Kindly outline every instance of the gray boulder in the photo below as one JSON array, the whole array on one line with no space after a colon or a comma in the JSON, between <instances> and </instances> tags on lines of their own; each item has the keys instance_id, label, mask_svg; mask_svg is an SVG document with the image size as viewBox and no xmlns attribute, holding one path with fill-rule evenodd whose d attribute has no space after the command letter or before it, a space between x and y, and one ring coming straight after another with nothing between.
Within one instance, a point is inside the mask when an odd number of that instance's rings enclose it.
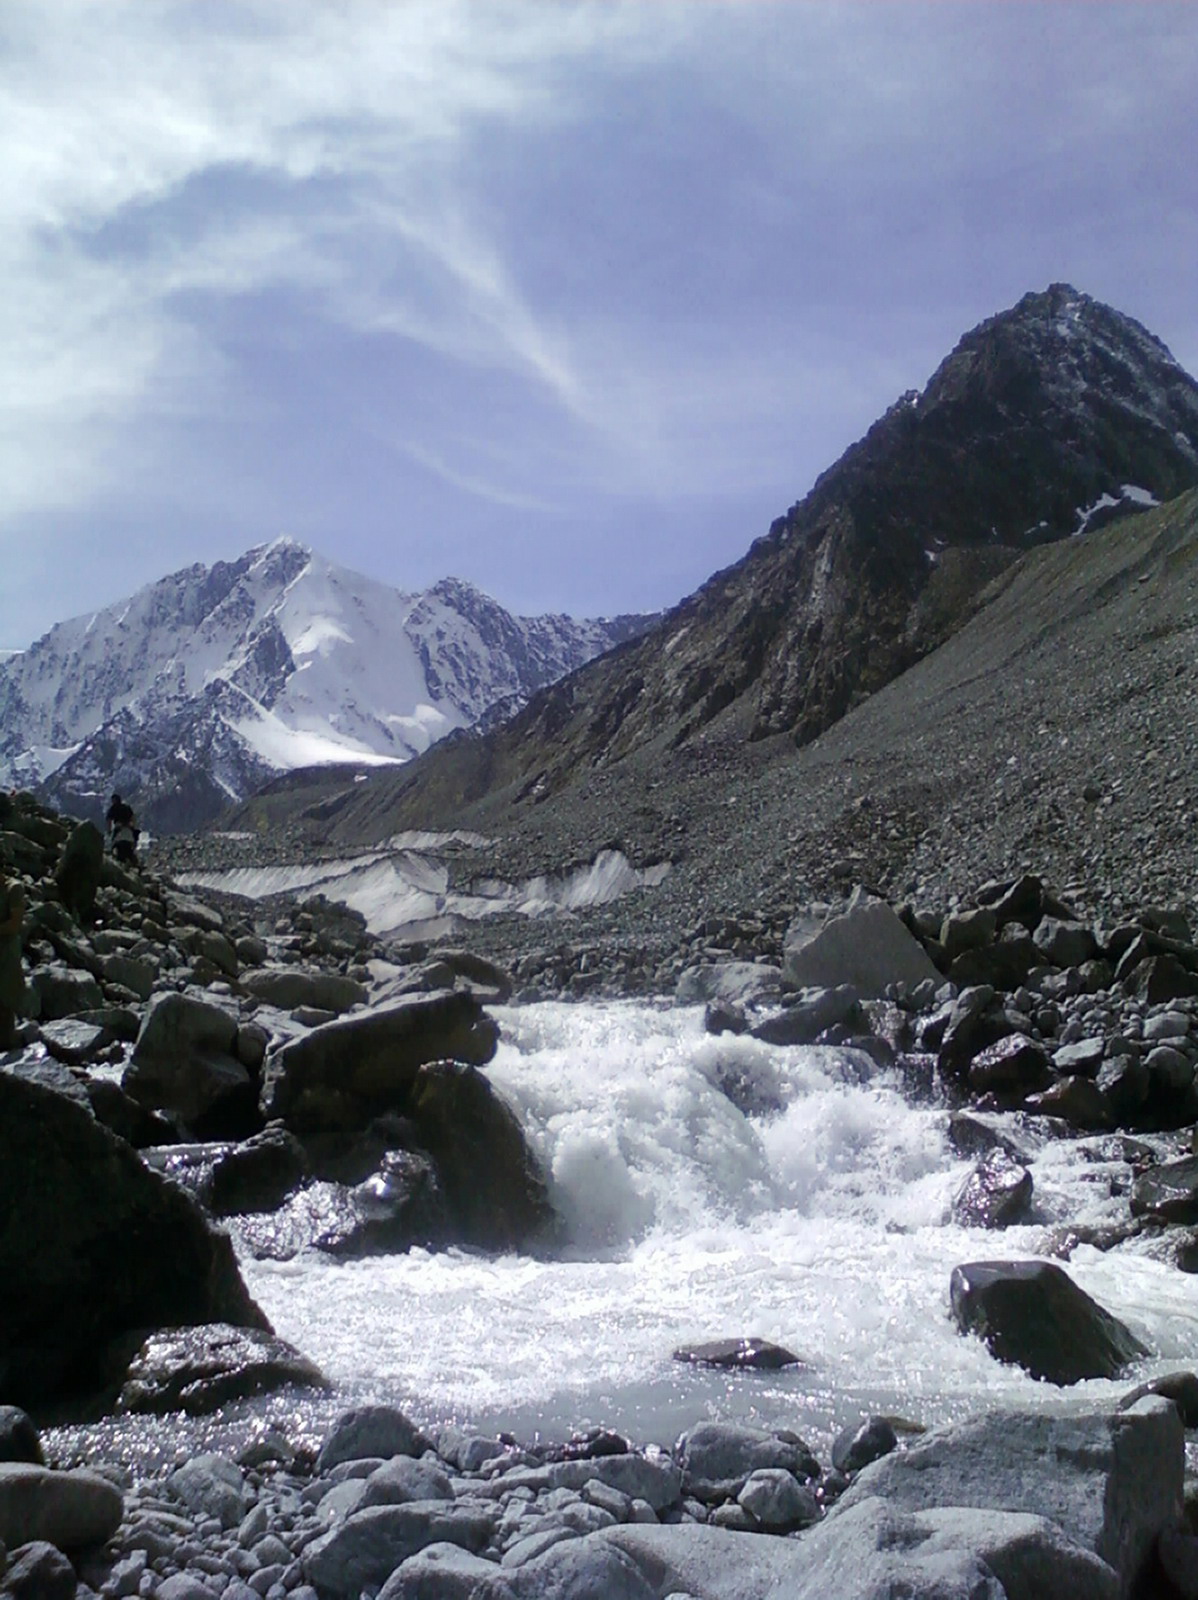
<instances>
[{"instance_id":1,"label":"gray boulder","mask_svg":"<svg viewBox=\"0 0 1198 1600\"><path fill-rule=\"evenodd\" d=\"M16 1549L6 1571L0 1559L0 1593L8 1600L75 1600L78 1592L75 1571L69 1559L51 1543L43 1540L28 1543Z\"/></svg>"},{"instance_id":2,"label":"gray boulder","mask_svg":"<svg viewBox=\"0 0 1198 1600\"><path fill-rule=\"evenodd\" d=\"M34 1541L45 1541L67 1551L102 1543L114 1533L123 1516L123 1498L120 1491L107 1479L87 1470L57 1471L30 1463L0 1462L0 1544L10 1549Z\"/></svg>"},{"instance_id":3,"label":"gray boulder","mask_svg":"<svg viewBox=\"0 0 1198 1600\"><path fill-rule=\"evenodd\" d=\"M474 997L461 991L411 997L386 1007L323 1024L266 1057L261 1104L266 1119L280 1118L296 1133L363 1128L374 1116L405 1107L420 1067L432 1061L455 1060L478 1066L492 1059L499 1029Z\"/></svg>"},{"instance_id":4,"label":"gray boulder","mask_svg":"<svg viewBox=\"0 0 1198 1600\"><path fill-rule=\"evenodd\" d=\"M369 994L365 986L341 974L290 967L268 967L246 974L241 983L245 990L260 1000L284 1010L307 1006L340 1014L366 1002Z\"/></svg>"},{"instance_id":5,"label":"gray boulder","mask_svg":"<svg viewBox=\"0 0 1198 1600\"><path fill-rule=\"evenodd\" d=\"M156 996L149 1005L121 1087L146 1108L175 1112L198 1138L246 1137L260 1127L256 1089L251 1076L234 1055L238 1025L237 1016L217 1005L187 994L170 991Z\"/></svg>"},{"instance_id":6,"label":"gray boulder","mask_svg":"<svg viewBox=\"0 0 1198 1600\"><path fill-rule=\"evenodd\" d=\"M752 1473L767 1468L781 1468L803 1480L817 1479L821 1472L818 1463L806 1445L794 1436L786 1437L744 1425L728 1423L703 1423L681 1436L675 1451L682 1473L683 1486L686 1493L705 1503L715 1503L736 1496Z\"/></svg>"},{"instance_id":7,"label":"gray boulder","mask_svg":"<svg viewBox=\"0 0 1198 1600\"><path fill-rule=\"evenodd\" d=\"M104 1003L103 993L97 981L89 972L72 968L60 962L39 964L31 973L28 986L30 1011L46 1023L76 1016L101 1008Z\"/></svg>"},{"instance_id":8,"label":"gray boulder","mask_svg":"<svg viewBox=\"0 0 1198 1600\"><path fill-rule=\"evenodd\" d=\"M876 1497L893 1511L922 1512L932 1508L965 1507L1049 1518L1070 1541L1103 1560L1118 1576L1117 1594L1127 1594L1146 1564L1159 1531L1180 1522L1184 1460L1184 1436L1180 1416L1170 1402L1155 1396L1140 1400L1126 1412L1094 1410L1063 1417L1029 1413L995 1412L956 1427L940 1430L862 1470L824 1525L831 1534L848 1511ZM1069 1591L1087 1595L1104 1591L1083 1588ZM1032 1596L1053 1591L1022 1590Z\"/></svg>"},{"instance_id":9,"label":"gray boulder","mask_svg":"<svg viewBox=\"0 0 1198 1600\"><path fill-rule=\"evenodd\" d=\"M242 1283L228 1238L211 1230L191 1198L148 1169L129 1146L95 1121L89 1112L54 1093L0 1073L0 1282L20 1286L20 1293L0 1296L0 1390L11 1403L29 1406L109 1381L106 1350L110 1342L132 1331L222 1321L244 1326L268 1327Z\"/></svg>"},{"instance_id":10,"label":"gray boulder","mask_svg":"<svg viewBox=\"0 0 1198 1600\"><path fill-rule=\"evenodd\" d=\"M811 1044L827 1029L838 1026L862 1029L867 1026L857 990L849 983L837 987L811 990L779 1012L751 1028L752 1037L768 1043L783 1045Z\"/></svg>"},{"instance_id":11,"label":"gray boulder","mask_svg":"<svg viewBox=\"0 0 1198 1600\"><path fill-rule=\"evenodd\" d=\"M468 1503L449 1503L437 1500L375 1506L353 1512L306 1547L302 1555L304 1576L322 1595L334 1600L357 1600L364 1587L383 1584L403 1561L432 1543L452 1543L474 1553L485 1547L492 1534L496 1515L491 1508Z\"/></svg>"},{"instance_id":12,"label":"gray boulder","mask_svg":"<svg viewBox=\"0 0 1198 1600\"><path fill-rule=\"evenodd\" d=\"M1038 925L1033 935L1033 942L1047 964L1062 968L1078 967L1098 954L1098 944L1093 931L1082 923L1045 916Z\"/></svg>"},{"instance_id":13,"label":"gray boulder","mask_svg":"<svg viewBox=\"0 0 1198 1600\"><path fill-rule=\"evenodd\" d=\"M831 988L850 983L862 999L882 998L888 986L898 982L914 985L928 979L939 981L940 975L923 948L889 906L879 901L870 901L832 919L814 933L806 923L789 929L784 949L783 978L793 988Z\"/></svg>"},{"instance_id":14,"label":"gray boulder","mask_svg":"<svg viewBox=\"0 0 1198 1600\"><path fill-rule=\"evenodd\" d=\"M1067 1386L1087 1378L1118 1377L1131 1362L1149 1353L1127 1327L1081 1290L1057 1264L1044 1260L973 1262L952 1269L950 1292L953 1316L962 1332L978 1332L998 1361L1019 1365L1036 1378Z\"/></svg>"},{"instance_id":15,"label":"gray boulder","mask_svg":"<svg viewBox=\"0 0 1198 1600\"><path fill-rule=\"evenodd\" d=\"M782 972L777 966L745 961L729 961L703 964L687 968L679 976L675 990L677 1004L688 1005L714 1002L737 1007L767 1005L776 1002L782 995Z\"/></svg>"},{"instance_id":16,"label":"gray boulder","mask_svg":"<svg viewBox=\"0 0 1198 1600\"><path fill-rule=\"evenodd\" d=\"M93 823L84 821L78 824L68 837L55 873L55 879L62 902L81 923L90 924L95 918L96 898L104 868L104 837Z\"/></svg>"},{"instance_id":17,"label":"gray boulder","mask_svg":"<svg viewBox=\"0 0 1198 1600\"><path fill-rule=\"evenodd\" d=\"M418 1456L427 1444L419 1430L402 1411L395 1407L367 1405L350 1409L338 1418L323 1443L316 1462L318 1473L327 1473L340 1463L371 1458L389 1459L396 1456Z\"/></svg>"}]
</instances>

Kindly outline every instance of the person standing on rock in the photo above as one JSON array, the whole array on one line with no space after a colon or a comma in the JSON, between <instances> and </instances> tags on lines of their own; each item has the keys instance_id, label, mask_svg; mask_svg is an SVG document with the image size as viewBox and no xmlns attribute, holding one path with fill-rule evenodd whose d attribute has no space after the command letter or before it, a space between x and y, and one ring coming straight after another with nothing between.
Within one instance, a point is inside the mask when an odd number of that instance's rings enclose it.
<instances>
[{"instance_id":1,"label":"person standing on rock","mask_svg":"<svg viewBox=\"0 0 1198 1600\"><path fill-rule=\"evenodd\" d=\"M21 931L25 908L24 892L20 884L9 880L0 869L0 1050L11 1049L15 1043L15 1021L24 1004L25 986L22 968L22 946Z\"/></svg>"},{"instance_id":2,"label":"person standing on rock","mask_svg":"<svg viewBox=\"0 0 1198 1600\"><path fill-rule=\"evenodd\" d=\"M113 793L106 816L106 820L111 836L113 856L124 866L136 866L136 849L138 834L133 809L118 793Z\"/></svg>"}]
</instances>

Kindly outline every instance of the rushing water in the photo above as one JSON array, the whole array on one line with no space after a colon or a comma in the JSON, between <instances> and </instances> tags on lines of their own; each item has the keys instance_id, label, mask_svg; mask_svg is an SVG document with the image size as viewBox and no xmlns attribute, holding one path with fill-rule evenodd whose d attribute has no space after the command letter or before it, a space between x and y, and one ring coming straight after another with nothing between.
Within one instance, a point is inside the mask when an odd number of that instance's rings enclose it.
<instances>
[{"instance_id":1,"label":"rushing water","mask_svg":"<svg viewBox=\"0 0 1198 1600\"><path fill-rule=\"evenodd\" d=\"M666 1441L702 1418L740 1419L795 1428L824 1451L834 1429L866 1412L898 1413L930 1426L996 1404L1061 1407L1123 1392L1128 1385L1093 1382L1063 1392L995 1362L978 1340L960 1336L948 1315L948 1276L959 1261L1038 1254L1054 1224L1125 1218L1128 1171L1116 1139L1043 1141L1034 1156L1035 1221L1000 1233L964 1229L949 1221L952 1198L970 1167L946 1141L947 1111L905 1100L901 1081L854 1052L827 1048L782 1048L703 1032L701 1011L624 1002L501 1009L502 1043L489 1075L517 1109L542 1160L573 1242L562 1260L422 1252L342 1264L313 1255L287 1263L243 1262L247 1282L280 1333L320 1363L345 1393L392 1399L424 1423L453 1420L557 1438L596 1422L621 1427L639 1441ZM1198 1315L1192 1281L1139 1244L1106 1253L1079 1247L1066 1268L1080 1285L1127 1323L1152 1351L1136 1378L1198 1361ZM733 1335L771 1338L799 1354L807 1365L775 1373L728 1373L687 1367L670 1359L677 1345ZM783 1110L745 1117L716 1085L730 1070Z\"/></svg>"}]
</instances>

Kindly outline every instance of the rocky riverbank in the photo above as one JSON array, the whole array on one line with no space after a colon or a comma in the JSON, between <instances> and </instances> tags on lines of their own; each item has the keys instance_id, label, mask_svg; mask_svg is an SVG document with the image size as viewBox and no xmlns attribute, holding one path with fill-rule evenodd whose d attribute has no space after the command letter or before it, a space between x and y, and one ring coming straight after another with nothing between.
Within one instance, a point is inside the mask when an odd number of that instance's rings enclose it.
<instances>
[{"instance_id":1,"label":"rocky riverbank","mask_svg":"<svg viewBox=\"0 0 1198 1600\"><path fill-rule=\"evenodd\" d=\"M488 1007L516 998L643 986L704 1007L711 1035L748 1035L765 1046L831 1045L952 1110L951 1141L974 1165L955 1202L972 1226L995 1228L995 1257L958 1263L952 1314L1000 1359L1062 1386L1093 1375L1133 1379L1143 1345L1072 1283L1066 1265L1082 1231L1062 1224L1034 1264L1003 1255L1000 1232L1035 1203L1019 1137L1108 1139L1131 1171L1120 1218L1084 1241L1105 1250L1138 1236L1183 1273L1198 1268L1198 1163L1191 1134L1198 1114L1198 950L1183 912L1147 905L1106 921L1029 875L986 886L945 914L859 895L762 917L712 915L650 971L613 944L590 966L569 958L507 972L475 951L383 944L353 915L323 902L269 908L186 893L153 872L124 872L87 835L23 795L2 800L0 860L24 891L28 1016L0 1072L0 1275L23 1289L0 1308L0 1399L46 1421L180 1412L214 1417L249 1396L325 1396L322 1374L272 1334L241 1282L226 1229L247 1253L279 1259L310 1249L340 1258L456 1244L479 1250L555 1250L562 1236L550 1182L486 1071L498 1030ZM90 1523L42 1521L63 1482L0 1473L8 1595L227 1597L563 1596L875 1595L902 1581L913 1595L1126 1594L1155 1561L1152 1594L1183 1594L1194 1555L1183 1505L1182 1429L1195 1423L1191 1379L1174 1378L1171 1399L1086 1414L1089 1486L1067 1503L1036 1482L1029 1461L1070 1453L1081 1419L1017 1418L916 1443L879 1417L820 1463L795 1436L696 1422L676 1448L636 1449L604 1433L557 1449L390 1421L386 1447L359 1441L339 1459L282 1429L168 1468L89 1461L120 1493L82 1485ZM744 1110L769 1115L769 1080L728 1073L719 1088ZM53 1429L45 1439L59 1469L94 1435ZM931 1499L910 1491L945 1450ZM993 1490L962 1487L976 1458ZM1003 1440L1029 1454L1000 1473ZM28 1454L28 1426L13 1421L14 1452ZM861 1449L894 1462L866 1468Z\"/></svg>"}]
</instances>

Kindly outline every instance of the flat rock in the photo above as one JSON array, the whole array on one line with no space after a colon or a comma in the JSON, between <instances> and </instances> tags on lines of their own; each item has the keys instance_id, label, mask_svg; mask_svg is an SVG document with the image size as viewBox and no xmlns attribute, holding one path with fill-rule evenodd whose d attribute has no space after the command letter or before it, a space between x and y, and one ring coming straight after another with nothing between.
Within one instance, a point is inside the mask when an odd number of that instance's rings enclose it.
<instances>
[{"instance_id":1,"label":"flat rock","mask_svg":"<svg viewBox=\"0 0 1198 1600\"><path fill-rule=\"evenodd\" d=\"M259 1329L236 1328L225 1324L210 1324L199 1327L169 1330L146 1338L130 1364L116 1405L117 1412L163 1414L179 1410L195 1415L209 1415L228 1403L288 1387L327 1388L327 1381L316 1366L288 1343Z\"/></svg>"},{"instance_id":2,"label":"flat rock","mask_svg":"<svg viewBox=\"0 0 1198 1600\"><path fill-rule=\"evenodd\" d=\"M704 1366L738 1369L774 1371L788 1366L805 1365L802 1358L781 1346L764 1339L749 1337L732 1338L679 1347L673 1351L673 1360Z\"/></svg>"},{"instance_id":3,"label":"flat rock","mask_svg":"<svg viewBox=\"0 0 1198 1600\"><path fill-rule=\"evenodd\" d=\"M243 975L242 985L248 993L280 1009L290 1011L300 1007L308 1007L339 1014L365 1003L369 995L366 986L339 973L329 973L295 967L265 967Z\"/></svg>"},{"instance_id":4,"label":"flat rock","mask_svg":"<svg viewBox=\"0 0 1198 1600\"><path fill-rule=\"evenodd\" d=\"M1172 1223L1191 1224L1198 1223L1198 1154L1151 1167L1138 1178L1133 1186L1130 1202L1132 1214Z\"/></svg>"}]
</instances>

